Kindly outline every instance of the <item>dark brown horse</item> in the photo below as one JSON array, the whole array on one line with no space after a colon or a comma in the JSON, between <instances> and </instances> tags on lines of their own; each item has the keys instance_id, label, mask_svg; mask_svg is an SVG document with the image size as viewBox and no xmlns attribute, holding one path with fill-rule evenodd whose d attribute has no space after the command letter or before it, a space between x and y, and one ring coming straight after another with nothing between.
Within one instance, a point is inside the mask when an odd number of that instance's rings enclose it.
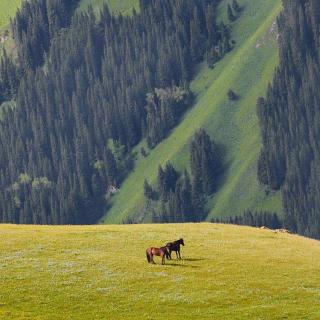
<instances>
[{"instance_id":1,"label":"dark brown horse","mask_svg":"<svg viewBox=\"0 0 320 320\"><path fill-rule=\"evenodd\" d=\"M153 256L160 256L162 259L162 265L166 264L165 263L165 259L168 255L168 252L167 247L155 248L156 247L151 247L146 250L146 255L148 263L152 263L155 264L154 259L153 261Z\"/></svg>"},{"instance_id":2,"label":"dark brown horse","mask_svg":"<svg viewBox=\"0 0 320 320\"><path fill-rule=\"evenodd\" d=\"M181 245L185 246L184 241L182 238L176 241L172 242L166 244L166 248L168 248L167 253L168 251L167 258L168 259L172 260L171 259L171 252L174 251L176 252L177 259L181 259L180 249L180 245Z\"/></svg>"}]
</instances>

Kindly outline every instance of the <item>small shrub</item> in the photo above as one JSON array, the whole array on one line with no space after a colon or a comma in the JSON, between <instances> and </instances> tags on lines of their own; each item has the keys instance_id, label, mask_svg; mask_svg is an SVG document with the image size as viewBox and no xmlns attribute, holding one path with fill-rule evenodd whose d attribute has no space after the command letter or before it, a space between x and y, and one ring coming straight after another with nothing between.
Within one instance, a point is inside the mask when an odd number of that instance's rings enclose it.
<instances>
[{"instance_id":1,"label":"small shrub","mask_svg":"<svg viewBox=\"0 0 320 320\"><path fill-rule=\"evenodd\" d=\"M234 101L239 99L239 97L231 88L228 92L228 94L227 94L230 101Z\"/></svg>"}]
</instances>

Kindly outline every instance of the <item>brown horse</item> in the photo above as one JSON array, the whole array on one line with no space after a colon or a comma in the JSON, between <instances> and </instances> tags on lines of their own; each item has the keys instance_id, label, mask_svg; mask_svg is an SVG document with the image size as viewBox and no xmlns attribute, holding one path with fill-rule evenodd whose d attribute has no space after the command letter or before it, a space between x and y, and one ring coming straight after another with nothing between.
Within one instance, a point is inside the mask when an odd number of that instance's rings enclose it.
<instances>
[{"instance_id":1,"label":"brown horse","mask_svg":"<svg viewBox=\"0 0 320 320\"><path fill-rule=\"evenodd\" d=\"M166 264L165 263L165 259L168 253L167 247L155 248L156 247L151 247L146 250L146 255L148 263L152 263L155 264L154 259L153 261L153 256L160 256L162 259L162 265Z\"/></svg>"},{"instance_id":2,"label":"brown horse","mask_svg":"<svg viewBox=\"0 0 320 320\"><path fill-rule=\"evenodd\" d=\"M182 238L176 241L172 242L166 244L166 248L168 248L167 252L167 259L170 259L171 261L171 252L174 251L176 252L177 259L181 259L180 249L180 245L181 245L185 246L184 241Z\"/></svg>"}]
</instances>

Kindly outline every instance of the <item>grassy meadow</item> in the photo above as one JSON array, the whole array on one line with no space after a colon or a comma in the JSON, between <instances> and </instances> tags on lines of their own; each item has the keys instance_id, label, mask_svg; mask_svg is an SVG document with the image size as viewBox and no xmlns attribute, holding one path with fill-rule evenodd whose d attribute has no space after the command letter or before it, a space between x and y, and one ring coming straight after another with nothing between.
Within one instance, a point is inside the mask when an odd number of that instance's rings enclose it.
<instances>
[{"instance_id":1,"label":"grassy meadow","mask_svg":"<svg viewBox=\"0 0 320 320\"><path fill-rule=\"evenodd\" d=\"M267 196L257 181L256 165L261 146L260 133L256 111L256 101L259 96L265 95L268 84L272 79L275 68L278 62L277 31L275 27L276 18L281 9L281 0L259 0L255 1L247 0L240 0L243 10L241 16L233 25L233 38L236 42L235 48L212 70L203 65L199 66L196 77L192 83L192 89L196 96L196 103L167 139L150 152L146 159L139 154L140 145L137 149L137 161L134 170L123 184L120 191L113 199L113 206L106 216L102 219L101 223L117 223L133 216L139 216L144 202L143 189L143 182L146 177L151 183L155 183L159 164L164 165L169 159L178 169L182 170L189 165L189 141L196 130L203 127L208 131L221 148L221 152L226 168L220 183L219 191L209 202L208 207L209 213L208 220L212 217L242 214L245 209L277 211L281 213L282 209L281 198L279 194L272 194ZM237 102L230 102L227 97L227 92L231 88L241 96ZM219 10L219 17L226 22L226 8L228 1L222 1ZM145 221L151 221L148 213L143 217Z\"/></svg>"},{"instance_id":2,"label":"grassy meadow","mask_svg":"<svg viewBox=\"0 0 320 320\"><path fill-rule=\"evenodd\" d=\"M209 224L157 225L53 227L0 225L0 277L1 281L0 302L0 319L41 320L72 319L140 319L202 319L300 319L316 320L320 318L319 300L320 296L320 242L286 234L276 234L271 231L243 227ZM149 246L160 246L166 241L184 237L186 246L182 248L183 261L171 260L164 266L160 265L160 259L156 258L157 265L146 264L145 249Z\"/></svg>"}]
</instances>

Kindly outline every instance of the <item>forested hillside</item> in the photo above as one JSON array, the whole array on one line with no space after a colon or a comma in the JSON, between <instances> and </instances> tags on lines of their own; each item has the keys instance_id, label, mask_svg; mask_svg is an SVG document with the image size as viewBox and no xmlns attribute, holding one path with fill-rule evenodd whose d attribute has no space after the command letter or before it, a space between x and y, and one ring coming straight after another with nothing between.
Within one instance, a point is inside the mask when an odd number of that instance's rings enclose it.
<instances>
[{"instance_id":1,"label":"forested hillside","mask_svg":"<svg viewBox=\"0 0 320 320\"><path fill-rule=\"evenodd\" d=\"M272 86L268 89L267 99L258 99L258 110L263 136L263 149L261 153L259 164L259 180L274 190L282 190L286 224L293 231L306 235L318 238L320 237L320 182L319 178L320 162L320 94L319 90L320 80L320 57L319 53L320 25L320 3L316 0L300 0L298 1L284 1L284 10L279 19L280 43L280 65L277 70Z\"/></svg>"},{"instance_id":2,"label":"forested hillside","mask_svg":"<svg viewBox=\"0 0 320 320\"><path fill-rule=\"evenodd\" d=\"M216 25L216 1L202 1L190 0L181 2L169 1L141 1L139 12L134 11L130 17L113 16L105 5L98 18L91 7L86 11L71 15L78 2L48 1L34 0L23 4L12 24L18 50L18 64L14 64L9 57L2 60L0 82L3 101L15 99L17 107L13 109L8 108L0 127L0 188L1 221L21 223L93 223L97 220L113 191L117 189L133 165L131 150L143 137L153 149L179 121L192 99L189 83L194 73L194 66L206 58L213 62L220 60L233 47L228 29L223 23Z\"/></svg>"},{"instance_id":3,"label":"forested hillside","mask_svg":"<svg viewBox=\"0 0 320 320\"><path fill-rule=\"evenodd\" d=\"M276 22L282 4L278 1L221 0L143 1L31 0L23 3L9 26L8 17L19 4L12 3L7 13L1 15L1 31L15 38L14 51L1 52L0 76L0 218L2 222L53 224L75 223L165 221L195 221L233 216L242 223L248 218L239 218L243 213L253 212L252 217L277 217L273 214L285 212L285 225L293 231L319 238L320 231L318 171L320 167L318 122L319 26L319 3L314 0L284 1L284 10ZM277 39L280 47L280 64L265 98L266 89L278 62ZM255 103L258 96L258 112L263 144L259 160L260 138Z\"/></svg>"},{"instance_id":4,"label":"forested hillside","mask_svg":"<svg viewBox=\"0 0 320 320\"><path fill-rule=\"evenodd\" d=\"M188 110L183 119L167 138L152 150L147 150L147 156L140 155L141 146L146 149L143 143L136 150L138 155L135 168L121 186L120 190L111 200L112 206L102 221L107 223L150 221L157 221L163 210L160 199L155 203L144 196L144 179L157 191L159 166L165 168L168 160L183 177L186 168L191 179L190 144L195 134L200 128L204 128L216 145L222 165L219 177L215 181L217 187L213 193L206 197L205 214L207 220L238 215L242 215L246 210L257 211L282 212L281 200L277 192L270 192L258 183L256 166L261 146L258 121L256 111L256 101L259 96L265 95L268 84L272 79L273 73L278 61L276 18L282 7L278 0L260 1L243 0L238 3L243 7L236 20L230 23L227 16L227 1L222 1L218 7L218 21L228 21L232 40L236 43L231 51L211 69L204 63L199 66L195 79L191 83L191 89L195 96L194 106ZM231 88L238 95L238 99L229 101L228 92Z\"/></svg>"}]
</instances>

